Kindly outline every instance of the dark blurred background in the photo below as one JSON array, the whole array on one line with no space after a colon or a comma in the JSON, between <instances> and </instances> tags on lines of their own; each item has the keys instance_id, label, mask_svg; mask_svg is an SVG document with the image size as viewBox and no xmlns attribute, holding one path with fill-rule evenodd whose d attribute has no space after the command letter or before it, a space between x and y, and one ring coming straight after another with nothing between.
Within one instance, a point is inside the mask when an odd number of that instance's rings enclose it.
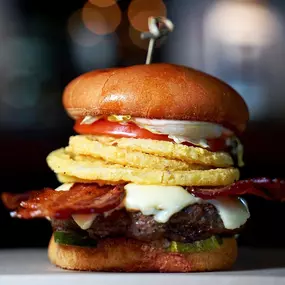
<instances>
[{"instance_id":1,"label":"dark blurred background","mask_svg":"<svg viewBox=\"0 0 285 285\"><path fill-rule=\"evenodd\" d=\"M118 66L125 66L144 63L146 56L147 41L140 40L140 32L147 30L147 16L167 15L175 24L175 29L161 48L155 50L153 62L169 62L191 66L221 78L238 90L250 107L251 119L244 137L246 167L242 168L242 178L256 176L285 177L285 97L284 93L285 71L285 0L264 1L230 0L141 0L125 1L105 0L65 1L7 0L0 2L0 182L0 191L19 192L46 187L55 187L59 185L53 173L47 166L45 160L48 153L55 149L67 145L69 136L73 133L73 122L66 114L61 103L62 92L67 83L81 73L94 69ZM251 213L251 220L239 240L242 245L269 247L285 247L285 204L267 201L254 197L247 197ZM0 203L0 247L46 246L50 237L51 229L47 220L21 220L11 219L7 211Z\"/></svg>"}]
</instances>

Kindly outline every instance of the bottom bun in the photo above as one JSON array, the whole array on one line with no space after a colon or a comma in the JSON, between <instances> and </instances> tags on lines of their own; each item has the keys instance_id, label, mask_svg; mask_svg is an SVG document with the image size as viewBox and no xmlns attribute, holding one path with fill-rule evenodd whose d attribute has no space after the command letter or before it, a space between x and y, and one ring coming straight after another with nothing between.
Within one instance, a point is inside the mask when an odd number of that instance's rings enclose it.
<instances>
[{"instance_id":1,"label":"bottom bun","mask_svg":"<svg viewBox=\"0 0 285 285\"><path fill-rule=\"evenodd\" d=\"M220 248L208 252L192 253L174 253L166 252L149 244L135 240L122 238L112 239L106 239L99 242L96 248L62 245L55 242L52 235L48 249L48 256L52 264L65 269L86 271L133 272L186 272L209 271L226 270L231 268L237 257L237 244L235 238L227 238L223 239L223 243Z\"/></svg>"}]
</instances>

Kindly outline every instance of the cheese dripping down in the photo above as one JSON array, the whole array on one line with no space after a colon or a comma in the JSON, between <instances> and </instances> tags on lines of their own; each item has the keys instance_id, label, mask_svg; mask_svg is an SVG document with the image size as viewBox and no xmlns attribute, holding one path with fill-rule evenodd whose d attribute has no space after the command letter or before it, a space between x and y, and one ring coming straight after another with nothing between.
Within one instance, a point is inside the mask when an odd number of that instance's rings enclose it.
<instances>
[{"instance_id":1,"label":"cheese dripping down","mask_svg":"<svg viewBox=\"0 0 285 285\"><path fill-rule=\"evenodd\" d=\"M145 215L153 215L155 221L162 223L166 223L172 215L180 211L186 207L195 204L210 203L214 205L218 212L223 222L226 229L235 229L245 224L250 215L248 208L244 200L240 198L219 198L212 200L204 200L196 197L191 194L181 186L144 185L139 185L131 183L125 186L126 193L125 204L126 209L130 211L136 210L141 212Z\"/></svg>"},{"instance_id":2,"label":"cheese dripping down","mask_svg":"<svg viewBox=\"0 0 285 285\"><path fill-rule=\"evenodd\" d=\"M224 224L225 228L230 230L238 228L247 222L250 215L246 202L241 198L232 198L226 197L209 200L205 200L195 197L180 186L145 185L141 185L130 183L125 186L126 194L124 205L127 210L132 211L139 211L146 215L153 215L155 221L162 223L166 223L171 217L173 215L188 206L198 203L200 204L205 203L210 203L214 205L218 212ZM85 230L90 228L96 217L96 214L75 214L71 216L81 229ZM61 187L62 191L67 191L68 187L70 189L72 185L63 184Z\"/></svg>"},{"instance_id":3,"label":"cheese dripping down","mask_svg":"<svg viewBox=\"0 0 285 285\"><path fill-rule=\"evenodd\" d=\"M73 214L72 217L76 223L81 229L86 230L90 228L92 224L96 217L96 214ZM55 191L69 191L74 184L75 183L65 183L55 189Z\"/></svg>"}]
</instances>

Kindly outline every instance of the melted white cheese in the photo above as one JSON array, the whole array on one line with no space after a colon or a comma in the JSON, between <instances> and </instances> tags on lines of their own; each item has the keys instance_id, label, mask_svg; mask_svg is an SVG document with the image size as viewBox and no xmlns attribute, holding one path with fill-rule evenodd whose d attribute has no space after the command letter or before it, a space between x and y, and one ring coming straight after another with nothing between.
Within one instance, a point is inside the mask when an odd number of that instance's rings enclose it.
<instances>
[{"instance_id":1,"label":"melted white cheese","mask_svg":"<svg viewBox=\"0 0 285 285\"><path fill-rule=\"evenodd\" d=\"M93 222L96 217L96 214L73 214L72 216L74 220L81 229L86 230L91 226ZM65 183L56 188L55 191L69 191L74 184L75 183Z\"/></svg>"},{"instance_id":2,"label":"melted white cheese","mask_svg":"<svg viewBox=\"0 0 285 285\"><path fill-rule=\"evenodd\" d=\"M74 220L81 229L86 230L90 228L93 222L96 217L96 214L73 214L72 216Z\"/></svg>"},{"instance_id":3,"label":"melted white cheese","mask_svg":"<svg viewBox=\"0 0 285 285\"><path fill-rule=\"evenodd\" d=\"M75 183L66 183L64 184L63 184L56 188L55 191L69 191L74 184Z\"/></svg>"},{"instance_id":4,"label":"melted white cheese","mask_svg":"<svg viewBox=\"0 0 285 285\"><path fill-rule=\"evenodd\" d=\"M187 206L197 203L212 203L217 209L224 224L225 228L230 229L238 228L245 223L250 216L247 206L240 198L220 198L213 200L204 200L195 197L186 191L183 187L177 186L146 185L139 185L131 183L125 186L126 193L125 204L126 209L136 211L140 211L145 215L153 215L155 220L158 222L163 223L167 222L172 215L178 212Z\"/></svg>"},{"instance_id":5,"label":"melted white cheese","mask_svg":"<svg viewBox=\"0 0 285 285\"><path fill-rule=\"evenodd\" d=\"M226 229L235 229L245 224L250 215L246 202L241 198L232 198L224 197L211 200L205 200L195 197L180 186L147 185L141 185L130 183L125 186L126 194L124 202L125 208L130 211L139 211L146 215L153 215L155 221L162 223L166 223L172 215L180 211L187 206L197 203L210 203L215 206L223 222ZM72 216L74 220L81 229L86 230L91 226L97 214L74 214ZM72 187L73 183L68 183L56 188L56 191L67 191Z\"/></svg>"},{"instance_id":6,"label":"melted white cheese","mask_svg":"<svg viewBox=\"0 0 285 285\"><path fill-rule=\"evenodd\" d=\"M131 183L125 186L126 193L126 197L124 202L126 209L136 211L141 211L145 215L154 215L154 219L158 222L163 223L167 222L168 220L173 214L178 212L188 205L200 202L201 199L197 198L190 194L181 187L179 186L146 185L139 185Z\"/></svg>"},{"instance_id":7,"label":"melted white cheese","mask_svg":"<svg viewBox=\"0 0 285 285\"><path fill-rule=\"evenodd\" d=\"M246 202L241 198L234 199L232 198L218 198L220 199L211 200L207 201L209 202L215 206L223 222L226 229L234 229L238 228L243 225L250 216L250 215Z\"/></svg>"}]
</instances>

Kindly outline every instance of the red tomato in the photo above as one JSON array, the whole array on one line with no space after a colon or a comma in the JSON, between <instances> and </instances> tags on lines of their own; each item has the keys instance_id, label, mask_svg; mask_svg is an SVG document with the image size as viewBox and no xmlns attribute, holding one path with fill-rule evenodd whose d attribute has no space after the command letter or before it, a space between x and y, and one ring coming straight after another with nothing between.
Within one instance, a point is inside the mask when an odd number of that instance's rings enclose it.
<instances>
[{"instance_id":1,"label":"red tomato","mask_svg":"<svg viewBox=\"0 0 285 285\"><path fill-rule=\"evenodd\" d=\"M120 137L132 138L149 139L158 140L169 141L173 142L173 139L169 139L167 135L154 134L149 131L145 129L141 128L133 123L128 123L122 124L115 122L110 122L106 120L102 119L95 122L91 124L80 124L82 120L77 120L75 124L74 129L77 133L81 134L100 135L107 135L122 138ZM216 152L217 151L224 151L227 149L225 137L220 138L208 140L209 150ZM184 142L183 144L189 146L195 146L188 142Z\"/></svg>"},{"instance_id":2,"label":"red tomato","mask_svg":"<svg viewBox=\"0 0 285 285\"><path fill-rule=\"evenodd\" d=\"M209 146L209 149L214 152L221 151L228 151L228 147L229 148L226 144L226 139L225 137L221 137L221 138L212 139L208 139L207 142Z\"/></svg>"},{"instance_id":3,"label":"red tomato","mask_svg":"<svg viewBox=\"0 0 285 285\"><path fill-rule=\"evenodd\" d=\"M173 141L166 135L154 134L147 130L139 127L132 123L121 124L116 122L110 122L106 120L99 120L91 124L80 124L81 120L77 120L75 124L74 129L77 133L81 134L102 135L108 135L116 137L138 138L145 139L161 140L168 141Z\"/></svg>"}]
</instances>

